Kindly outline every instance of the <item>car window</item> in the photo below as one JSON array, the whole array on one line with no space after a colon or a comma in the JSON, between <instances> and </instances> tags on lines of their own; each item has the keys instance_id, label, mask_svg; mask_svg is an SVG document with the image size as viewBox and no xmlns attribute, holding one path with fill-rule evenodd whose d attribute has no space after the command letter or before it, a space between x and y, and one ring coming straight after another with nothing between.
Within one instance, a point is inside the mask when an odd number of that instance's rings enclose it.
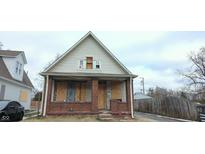
<instances>
[{"instance_id":1,"label":"car window","mask_svg":"<svg viewBox=\"0 0 205 154\"><path fill-rule=\"evenodd\" d=\"M21 105L17 102L11 102L10 101L9 106L19 106Z\"/></svg>"}]
</instances>

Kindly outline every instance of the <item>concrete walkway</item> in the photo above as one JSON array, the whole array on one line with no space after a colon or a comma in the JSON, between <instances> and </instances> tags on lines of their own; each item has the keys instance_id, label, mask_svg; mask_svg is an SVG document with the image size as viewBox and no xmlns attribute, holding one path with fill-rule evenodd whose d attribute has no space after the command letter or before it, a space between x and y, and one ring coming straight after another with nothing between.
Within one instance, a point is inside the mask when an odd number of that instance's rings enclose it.
<instances>
[{"instance_id":1,"label":"concrete walkway","mask_svg":"<svg viewBox=\"0 0 205 154\"><path fill-rule=\"evenodd\" d=\"M143 122L194 122L189 120L180 119L169 117L159 115L147 113L137 112L135 112L134 115L136 119L137 120Z\"/></svg>"}]
</instances>

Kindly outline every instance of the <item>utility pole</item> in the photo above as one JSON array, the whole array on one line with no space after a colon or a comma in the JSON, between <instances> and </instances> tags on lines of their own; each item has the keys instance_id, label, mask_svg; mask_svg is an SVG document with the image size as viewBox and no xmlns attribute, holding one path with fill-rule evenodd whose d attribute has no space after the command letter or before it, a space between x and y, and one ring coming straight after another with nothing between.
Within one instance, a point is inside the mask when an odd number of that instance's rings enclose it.
<instances>
[{"instance_id":1,"label":"utility pole","mask_svg":"<svg viewBox=\"0 0 205 154\"><path fill-rule=\"evenodd\" d=\"M144 81L144 77L141 77L142 80L141 81L143 94L145 94L145 90Z\"/></svg>"}]
</instances>

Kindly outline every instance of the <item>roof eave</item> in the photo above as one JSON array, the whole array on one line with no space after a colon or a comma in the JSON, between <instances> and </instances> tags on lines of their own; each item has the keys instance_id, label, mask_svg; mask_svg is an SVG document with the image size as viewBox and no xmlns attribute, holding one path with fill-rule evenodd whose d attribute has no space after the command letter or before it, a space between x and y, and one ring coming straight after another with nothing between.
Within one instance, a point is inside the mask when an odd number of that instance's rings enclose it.
<instances>
[{"instance_id":1,"label":"roof eave","mask_svg":"<svg viewBox=\"0 0 205 154\"><path fill-rule=\"evenodd\" d=\"M2 79L11 83L13 83L17 85L22 86L26 88L32 89L35 88L27 85L14 80L13 80L0 76L0 79Z\"/></svg>"}]
</instances>

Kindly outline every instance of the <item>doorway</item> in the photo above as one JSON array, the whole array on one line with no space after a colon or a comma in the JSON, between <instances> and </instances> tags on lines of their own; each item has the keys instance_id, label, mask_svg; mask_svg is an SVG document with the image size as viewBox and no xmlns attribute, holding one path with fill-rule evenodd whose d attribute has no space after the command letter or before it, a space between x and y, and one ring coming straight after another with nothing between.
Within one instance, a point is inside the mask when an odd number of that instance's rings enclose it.
<instances>
[{"instance_id":1,"label":"doorway","mask_svg":"<svg viewBox=\"0 0 205 154\"><path fill-rule=\"evenodd\" d=\"M98 110L105 110L106 108L106 99L107 101L106 96L106 82L101 81L103 82L101 82L100 80L98 87Z\"/></svg>"}]
</instances>

